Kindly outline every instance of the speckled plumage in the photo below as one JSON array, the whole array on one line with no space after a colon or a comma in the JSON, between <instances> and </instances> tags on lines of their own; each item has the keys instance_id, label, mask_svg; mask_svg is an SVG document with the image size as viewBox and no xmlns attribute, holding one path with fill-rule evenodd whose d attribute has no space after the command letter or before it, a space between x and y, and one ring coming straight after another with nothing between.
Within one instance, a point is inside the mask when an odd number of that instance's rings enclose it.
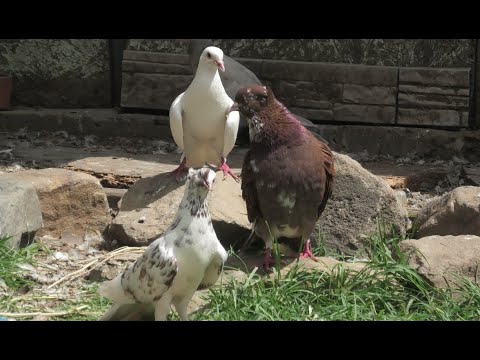
<instances>
[{"instance_id":1,"label":"speckled plumage","mask_svg":"<svg viewBox=\"0 0 480 360\"><path fill-rule=\"evenodd\" d=\"M150 244L142 255L123 272L111 281L104 282L99 290L100 294L114 301L112 309L105 314L101 320L114 320L125 319L132 316L131 312L140 312L137 317L141 317L147 312L155 311L155 320L165 320L170 310L170 305L173 304L182 320L187 320L187 306L196 290L209 287L217 281L227 257L227 253L219 241L213 228L208 207L207 198L208 192L215 178L215 172L208 168L202 168L198 170L190 169L187 186L176 216L164 235Z\"/></svg>"},{"instance_id":2,"label":"speckled plumage","mask_svg":"<svg viewBox=\"0 0 480 360\"><path fill-rule=\"evenodd\" d=\"M266 242L267 250L272 248L272 235L278 238L303 239L307 242L319 217L323 211L333 190L334 167L332 154L328 146L315 138L275 97L271 89L261 86L252 86L239 89L235 100L241 113L248 118L251 144L245 157L242 169L242 195L246 203L249 221L253 223L256 234Z\"/></svg>"}]
</instances>

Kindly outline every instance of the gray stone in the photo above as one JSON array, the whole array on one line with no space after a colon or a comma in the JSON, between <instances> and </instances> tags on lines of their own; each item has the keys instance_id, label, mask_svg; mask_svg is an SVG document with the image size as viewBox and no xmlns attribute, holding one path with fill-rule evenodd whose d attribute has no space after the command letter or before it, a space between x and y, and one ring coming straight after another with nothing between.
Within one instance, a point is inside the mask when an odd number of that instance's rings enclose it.
<instances>
[{"instance_id":1,"label":"gray stone","mask_svg":"<svg viewBox=\"0 0 480 360\"><path fill-rule=\"evenodd\" d=\"M327 121L328 120L333 120L333 111L331 110L312 109L300 108L290 108L289 110L293 113L301 116L313 121L318 120L322 121L323 120Z\"/></svg>"},{"instance_id":2,"label":"gray stone","mask_svg":"<svg viewBox=\"0 0 480 360\"><path fill-rule=\"evenodd\" d=\"M480 264L480 237L472 235L464 235L454 236L449 235L445 236L432 236L424 237L418 240L407 240L400 242L400 249L409 256L408 261L410 266L417 270L418 273L434 286L443 288L450 287L455 288L461 285L461 281L460 276L465 276L473 282L479 284L478 271Z\"/></svg>"},{"instance_id":3,"label":"gray stone","mask_svg":"<svg viewBox=\"0 0 480 360\"><path fill-rule=\"evenodd\" d=\"M308 81L312 82L317 81L328 82L343 83L345 79L345 65L321 63L290 61L263 60L260 74L258 74L260 78L271 79L278 79L304 81Z\"/></svg>"},{"instance_id":4,"label":"gray stone","mask_svg":"<svg viewBox=\"0 0 480 360\"><path fill-rule=\"evenodd\" d=\"M189 65L174 64L168 64L148 62L123 60L122 65L122 71L126 72L135 73L157 73L164 74L187 75L191 75L191 70Z\"/></svg>"},{"instance_id":5,"label":"gray stone","mask_svg":"<svg viewBox=\"0 0 480 360\"><path fill-rule=\"evenodd\" d=\"M401 234L405 233L407 221L407 211L398 200L393 190L380 178L372 174L361 166L358 162L345 155L334 153L335 175L335 180L333 193L318 223L319 232L325 239L326 245L330 248L351 254L355 250L362 247L367 239L377 231L377 220L383 221L388 225L392 225L395 231Z\"/></svg>"},{"instance_id":6,"label":"gray stone","mask_svg":"<svg viewBox=\"0 0 480 360\"><path fill-rule=\"evenodd\" d=\"M12 104L16 106L34 106L67 108L102 107L111 105L110 79L110 65L108 47L108 40L104 39L1 39L0 44L0 69L14 76L14 90L12 96Z\"/></svg>"},{"instance_id":7,"label":"gray stone","mask_svg":"<svg viewBox=\"0 0 480 360\"><path fill-rule=\"evenodd\" d=\"M463 88L469 88L469 78L470 68L415 68L411 67L409 68L400 68L399 79L399 84L409 83L438 86L447 86Z\"/></svg>"},{"instance_id":8,"label":"gray stone","mask_svg":"<svg viewBox=\"0 0 480 360\"><path fill-rule=\"evenodd\" d=\"M470 93L469 88L457 88L445 87L431 86L415 85L411 85L399 84L399 92L412 93L435 94L446 95L469 96Z\"/></svg>"},{"instance_id":9,"label":"gray stone","mask_svg":"<svg viewBox=\"0 0 480 360\"><path fill-rule=\"evenodd\" d=\"M396 88L392 87L368 86L359 85L351 84L344 84L343 101L345 103L365 104L388 105L395 105L396 100L395 99Z\"/></svg>"},{"instance_id":10,"label":"gray stone","mask_svg":"<svg viewBox=\"0 0 480 360\"><path fill-rule=\"evenodd\" d=\"M168 116L140 114L120 114L114 109L38 109L29 109L17 109L6 112L0 112L0 131L16 131L20 129L24 129L29 132L40 131L65 131L71 135L95 135L99 137L133 137L152 138L166 140L171 139L171 135Z\"/></svg>"},{"instance_id":11,"label":"gray stone","mask_svg":"<svg viewBox=\"0 0 480 360\"><path fill-rule=\"evenodd\" d=\"M452 191L445 194L442 197L433 199L426 204L417 215L414 222L414 226L417 230L415 237L419 238L434 235L480 235L480 187L472 186L464 186L456 188Z\"/></svg>"},{"instance_id":12,"label":"gray stone","mask_svg":"<svg viewBox=\"0 0 480 360\"><path fill-rule=\"evenodd\" d=\"M461 113L461 119L460 126L465 127L469 127L469 112L467 111L465 111Z\"/></svg>"},{"instance_id":13,"label":"gray stone","mask_svg":"<svg viewBox=\"0 0 480 360\"><path fill-rule=\"evenodd\" d=\"M337 121L371 123L388 123L393 124L395 121L395 107L391 106L360 105L348 104L337 104L334 105L334 120Z\"/></svg>"},{"instance_id":14,"label":"gray stone","mask_svg":"<svg viewBox=\"0 0 480 360\"><path fill-rule=\"evenodd\" d=\"M169 110L172 103L179 94L185 91L193 79L193 75L179 75L157 74L129 73L123 72L122 77L121 107L141 108Z\"/></svg>"},{"instance_id":15,"label":"gray stone","mask_svg":"<svg viewBox=\"0 0 480 360\"><path fill-rule=\"evenodd\" d=\"M339 66L345 66L345 77L343 82L346 84L356 84L368 86L397 87L398 67L384 66L354 65L352 64L336 64Z\"/></svg>"},{"instance_id":16,"label":"gray stone","mask_svg":"<svg viewBox=\"0 0 480 360\"><path fill-rule=\"evenodd\" d=\"M468 110L469 98L464 96L445 95L439 94L406 93L400 92L398 98L398 107L410 107L432 109L445 109Z\"/></svg>"},{"instance_id":17,"label":"gray stone","mask_svg":"<svg viewBox=\"0 0 480 360\"><path fill-rule=\"evenodd\" d=\"M50 235L58 238L65 230L77 235L83 235L87 232L104 231L110 220L106 195L97 179L91 175L63 169L48 168L39 170L30 170L2 175L6 179L10 179L14 181L22 180L31 183L37 192L41 207L44 227L37 232L37 236Z\"/></svg>"},{"instance_id":18,"label":"gray stone","mask_svg":"<svg viewBox=\"0 0 480 360\"><path fill-rule=\"evenodd\" d=\"M0 174L0 240L5 236L11 236L7 243L13 247L17 247L25 246L32 242L36 232L43 226L40 204L35 188L28 182L17 179L10 179Z\"/></svg>"},{"instance_id":19,"label":"gray stone","mask_svg":"<svg viewBox=\"0 0 480 360\"><path fill-rule=\"evenodd\" d=\"M322 101L305 99L295 99L295 105L299 107L309 108L326 110L333 109L333 104L330 102L326 101Z\"/></svg>"},{"instance_id":20,"label":"gray stone","mask_svg":"<svg viewBox=\"0 0 480 360\"><path fill-rule=\"evenodd\" d=\"M187 55L183 54L175 54L162 52L142 51L128 50L124 50L123 55L123 60L132 61L149 62L153 63L174 64L189 65L189 60Z\"/></svg>"},{"instance_id":21,"label":"gray stone","mask_svg":"<svg viewBox=\"0 0 480 360\"><path fill-rule=\"evenodd\" d=\"M127 189L115 188L104 188L107 198L108 203L110 208L115 209L119 209L119 202L125 193L126 193Z\"/></svg>"},{"instance_id":22,"label":"gray stone","mask_svg":"<svg viewBox=\"0 0 480 360\"><path fill-rule=\"evenodd\" d=\"M430 126L428 125L441 126L452 126L457 127L461 125L460 120L460 112L453 110L443 110L429 109L431 110L413 109L399 108L398 113L398 124L419 125Z\"/></svg>"},{"instance_id":23,"label":"gray stone","mask_svg":"<svg viewBox=\"0 0 480 360\"><path fill-rule=\"evenodd\" d=\"M393 67L341 64L322 63L312 62L289 61L263 60L262 67L259 77L267 79L277 79L332 83L347 83L364 85L387 86L396 86L397 80L397 68Z\"/></svg>"},{"instance_id":24,"label":"gray stone","mask_svg":"<svg viewBox=\"0 0 480 360\"><path fill-rule=\"evenodd\" d=\"M237 61L257 75L261 73L261 71L263 59L245 58L232 58Z\"/></svg>"},{"instance_id":25,"label":"gray stone","mask_svg":"<svg viewBox=\"0 0 480 360\"><path fill-rule=\"evenodd\" d=\"M109 237L123 244L138 246L147 245L164 233L168 226L172 223L185 190L185 183L179 184L169 173L162 173L155 176L138 180L127 192L122 199L119 212L109 227ZM231 245L236 241L248 238L250 225L247 218L245 204L241 196L240 185L229 177L225 181L221 181L223 174L217 172L218 179L215 184L214 190L209 194L208 200L214 228L220 241L226 246ZM145 220L139 223L140 218Z\"/></svg>"}]
</instances>

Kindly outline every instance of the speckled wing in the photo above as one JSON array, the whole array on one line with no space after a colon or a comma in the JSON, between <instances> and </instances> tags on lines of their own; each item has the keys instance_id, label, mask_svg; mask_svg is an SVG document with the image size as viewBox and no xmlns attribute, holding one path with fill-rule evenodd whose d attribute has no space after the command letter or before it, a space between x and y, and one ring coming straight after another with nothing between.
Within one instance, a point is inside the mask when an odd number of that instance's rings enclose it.
<instances>
[{"instance_id":1,"label":"speckled wing","mask_svg":"<svg viewBox=\"0 0 480 360\"><path fill-rule=\"evenodd\" d=\"M121 277L121 285L126 295L132 298L136 303L148 303L158 301L161 297L170 287L177 273L177 261L173 254L173 249L166 246L165 238L161 237L153 242L145 251L143 255L139 258L125 270Z\"/></svg>"}]
</instances>

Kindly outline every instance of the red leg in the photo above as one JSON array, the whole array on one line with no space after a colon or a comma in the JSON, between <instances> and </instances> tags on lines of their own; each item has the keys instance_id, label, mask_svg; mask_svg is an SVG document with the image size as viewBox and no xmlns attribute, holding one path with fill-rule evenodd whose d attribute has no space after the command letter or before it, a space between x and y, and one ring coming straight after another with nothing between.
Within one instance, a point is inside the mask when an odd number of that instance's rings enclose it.
<instances>
[{"instance_id":1,"label":"red leg","mask_svg":"<svg viewBox=\"0 0 480 360\"><path fill-rule=\"evenodd\" d=\"M304 249L300 256L301 259L311 258L312 260L317 261L318 261L314 256L311 249L310 239L308 239L305 244L304 247Z\"/></svg>"},{"instance_id":2,"label":"red leg","mask_svg":"<svg viewBox=\"0 0 480 360\"><path fill-rule=\"evenodd\" d=\"M186 157L184 157L184 158L177 169L174 170L170 173L173 175L174 175L177 181L180 182L180 179L182 174L186 168Z\"/></svg>"},{"instance_id":3,"label":"red leg","mask_svg":"<svg viewBox=\"0 0 480 360\"><path fill-rule=\"evenodd\" d=\"M272 256L272 250L271 248L267 248L265 251L264 260L263 258L262 266L264 270L268 270L270 267L270 266L275 264L275 262Z\"/></svg>"},{"instance_id":4,"label":"red leg","mask_svg":"<svg viewBox=\"0 0 480 360\"><path fill-rule=\"evenodd\" d=\"M238 182L240 181L240 178L232 172L228 165L227 165L224 157L221 157L221 164L219 168L217 169L223 171L224 177L224 181L227 175L227 174L231 176L232 176L233 179Z\"/></svg>"}]
</instances>

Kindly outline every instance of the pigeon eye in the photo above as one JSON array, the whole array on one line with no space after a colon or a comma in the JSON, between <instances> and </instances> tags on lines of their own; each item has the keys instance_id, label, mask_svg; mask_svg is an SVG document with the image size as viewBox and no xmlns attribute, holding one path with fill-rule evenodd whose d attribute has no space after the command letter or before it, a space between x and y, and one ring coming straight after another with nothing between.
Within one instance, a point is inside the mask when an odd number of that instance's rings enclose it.
<instances>
[{"instance_id":1,"label":"pigeon eye","mask_svg":"<svg viewBox=\"0 0 480 360\"><path fill-rule=\"evenodd\" d=\"M208 51L207 56L209 58L211 58L211 55Z\"/></svg>"}]
</instances>

